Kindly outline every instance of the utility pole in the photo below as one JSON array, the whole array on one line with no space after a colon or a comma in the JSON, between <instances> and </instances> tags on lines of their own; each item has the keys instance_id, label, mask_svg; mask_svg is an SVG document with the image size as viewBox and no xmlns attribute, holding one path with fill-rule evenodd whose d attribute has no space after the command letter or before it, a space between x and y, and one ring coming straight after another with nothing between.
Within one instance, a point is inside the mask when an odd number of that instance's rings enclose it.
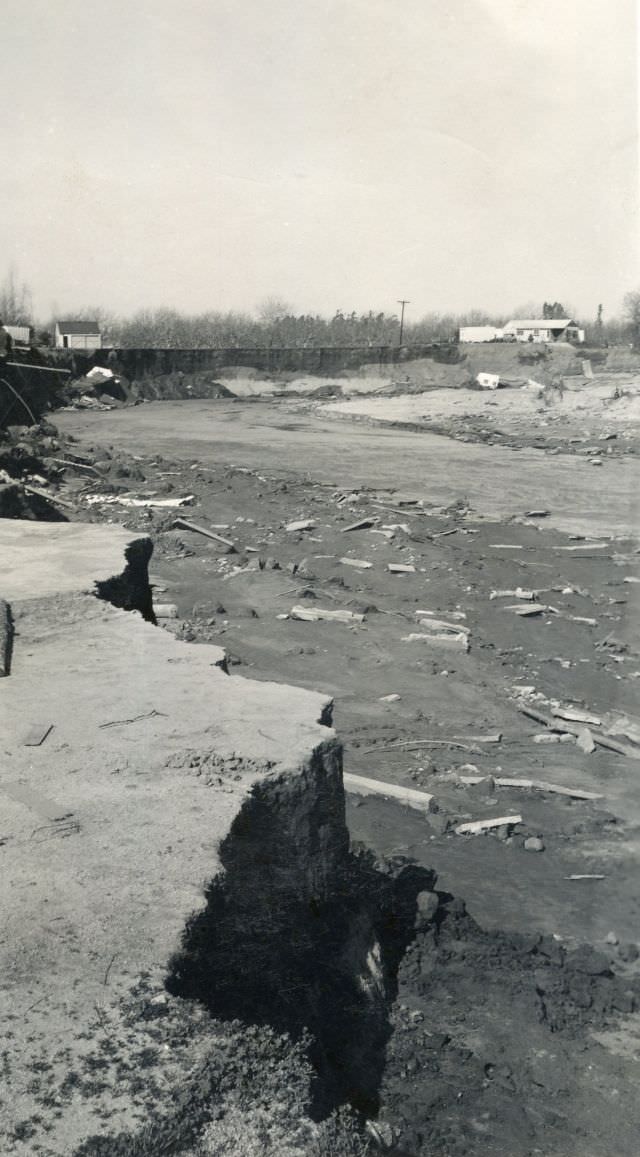
<instances>
[{"instance_id":1,"label":"utility pole","mask_svg":"<svg viewBox=\"0 0 640 1157\"><path fill-rule=\"evenodd\" d=\"M399 345L401 348L403 338L405 306L411 302L405 299L398 299L398 303L401 304L401 314L399 336Z\"/></svg>"}]
</instances>

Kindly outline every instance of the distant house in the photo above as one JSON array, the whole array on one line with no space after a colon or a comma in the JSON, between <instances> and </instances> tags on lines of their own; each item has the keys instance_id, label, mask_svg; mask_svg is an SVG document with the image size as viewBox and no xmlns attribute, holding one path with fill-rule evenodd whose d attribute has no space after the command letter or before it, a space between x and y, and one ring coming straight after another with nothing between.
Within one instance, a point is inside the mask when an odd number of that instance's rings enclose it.
<instances>
[{"instance_id":1,"label":"distant house","mask_svg":"<svg viewBox=\"0 0 640 1157\"><path fill-rule=\"evenodd\" d=\"M84 321L66 320L56 322L55 331L55 344L56 348L84 350L102 348L102 339L98 323L94 321Z\"/></svg>"},{"instance_id":2,"label":"distant house","mask_svg":"<svg viewBox=\"0 0 640 1157\"><path fill-rule=\"evenodd\" d=\"M31 342L32 330L30 326L5 324L3 328L8 332L11 337L14 346L22 346L29 347Z\"/></svg>"},{"instance_id":3,"label":"distant house","mask_svg":"<svg viewBox=\"0 0 640 1157\"><path fill-rule=\"evenodd\" d=\"M519 342L548 342L561 341L581 343L585 341L585 331L579 328L573 320L567 318L553 319L515 319L507 323L503 328L503 337L509 340L515 340Z\"/></svg>"},{"instance_id":4,"label":"distant house","mask_svg":"<svg viewBox=\"0 0 640 1157\"><path fill-rule=\"evenodd\" d=\"M490 325L482 325L480 326L465 326L460 328L459 335L459 341L462 343L480 343L493 342L502 340L502 330Z\"/></svg>"}]
</instances>

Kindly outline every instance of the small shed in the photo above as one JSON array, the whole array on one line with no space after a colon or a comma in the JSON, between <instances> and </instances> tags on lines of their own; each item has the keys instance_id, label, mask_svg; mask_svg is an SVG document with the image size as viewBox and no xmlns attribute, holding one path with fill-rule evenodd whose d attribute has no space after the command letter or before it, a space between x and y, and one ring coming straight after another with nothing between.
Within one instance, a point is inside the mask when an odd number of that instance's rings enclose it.
<instances>
[{"instance_id":1,"label":"small shed","mask_svg":"<svg viewBox=\"0 0 640 1157\"><path fill-rule=\"evenodd\" d=\"M56 321L55 332L55 347L63 349L72 349L91 350L101 348L102 344L102 337L97 321L70 320Z\"/></svg>"},{"instance_id":2,"label":"small shed","mask_svg":"<svg viewBox=\"0 0 640 1157\"><path fill-rule=\"evenodd\" d=\"M490 325L480 325L478 326L466 326L460 327L459 336L460 343L484 343L502 340L503 330Z\"/></svg>"}]
</instances>

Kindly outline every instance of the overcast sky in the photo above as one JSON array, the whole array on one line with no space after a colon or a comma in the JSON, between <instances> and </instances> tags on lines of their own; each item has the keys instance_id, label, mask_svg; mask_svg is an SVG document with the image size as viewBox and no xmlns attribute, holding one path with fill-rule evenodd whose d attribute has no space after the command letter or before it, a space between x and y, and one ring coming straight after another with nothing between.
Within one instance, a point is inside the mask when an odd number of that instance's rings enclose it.
<instances>
[{"instance_id":1,"label":"overcast sky","mask_svg":"<svg viewBox=\"0 0 640 1157\"><path fill-rule=\"evenodd\" d=\"M96 304L122 313L163 304L190 310L252 308L267 296L283 297L301 311L396 309L396 298L410 298L409 316L473 307L508 310L524 302L558 298L590 317L602 301L607 315L618 311L624 291L639 285L637 230L637 38L633 0L186 0L3 0L1 83L3 116L2 211L0 218L0 280L10 262L33 288L38 314Z\"/></svg>"}]
</instances>

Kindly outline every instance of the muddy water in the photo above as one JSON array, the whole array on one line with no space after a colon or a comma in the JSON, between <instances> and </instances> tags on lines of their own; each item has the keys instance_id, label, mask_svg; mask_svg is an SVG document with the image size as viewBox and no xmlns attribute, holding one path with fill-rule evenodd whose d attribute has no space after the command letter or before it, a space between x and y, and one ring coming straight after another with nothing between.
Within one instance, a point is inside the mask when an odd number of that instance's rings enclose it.
<instances>
[{"instance_id":1,"label":"muddy water","mask_svg":"<svg viewBox=\"0 0 640 1157\"><path fill-rule=\"evenodd\" d=\"M274 401L247 404L196 400L155 403L106 413L66 412L55 415L61 429L87 442L110 443L134 453L160 452L169 457L215 463L223 461L254 468L300 474L341 487L393 487L439 505L465 498L477 512L500 519L535 507L551 510L550 524L569 533L600 535L635 535L640 529L639 468L637 459L616 459L596 469L583 459L569 455L548 456L543 451L463 443L438 435L354 424L310 414L293 403Z\"/></svg>"}]
</instances>

